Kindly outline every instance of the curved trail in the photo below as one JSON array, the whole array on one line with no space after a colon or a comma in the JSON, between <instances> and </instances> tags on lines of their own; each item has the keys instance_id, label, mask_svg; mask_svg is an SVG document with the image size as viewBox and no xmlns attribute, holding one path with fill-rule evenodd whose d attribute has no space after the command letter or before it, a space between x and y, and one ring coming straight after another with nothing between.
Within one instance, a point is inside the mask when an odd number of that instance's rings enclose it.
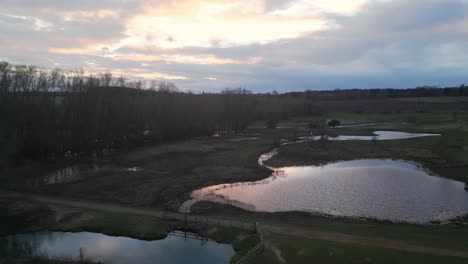
<instances>
[{"instance_id":1,"label":"curved trail","mask_svg":"<svg viewBox=\"0 0 468 264\"><path fill-rule=\"evenodd\" d=\"M113 212L144 215L175 220L184 220L186 216L188 221L192 222L205 223L227 227L234 227L252 230L255 225L253 222L247 222L231 219L216 218L190 214L186 215L182 213L168 212L143 208L133 208L112 204L93 202L94 201L73 200L37 195L26 194L13 192L0 191L0 197L15 199L26 200L43 203L95 210L109 212ZM410 252L448 256L468 258L468 252L428 247L423 246L419 246L396 240L351 235L333 232L327 232L297 227L293 227L278 225L262 225L262 230L268 232L285 235L314 239L352 244L362 246L379 247Z\"/></svg>"}]
</instances>

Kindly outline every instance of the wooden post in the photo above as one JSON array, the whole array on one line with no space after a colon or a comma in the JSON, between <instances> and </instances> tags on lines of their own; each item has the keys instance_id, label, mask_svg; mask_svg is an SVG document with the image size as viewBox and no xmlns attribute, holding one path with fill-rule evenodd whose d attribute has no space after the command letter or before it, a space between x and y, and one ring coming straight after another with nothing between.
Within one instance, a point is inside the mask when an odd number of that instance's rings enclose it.
<instances>
[{"instance_id":1,"label":"wooden post","mask_svg":"<svg viewBox=\"0 0 468 264\"><path fill-rule=\"evenodd\" d=\"M184 208L184 222L185 230L187 230L187 208Z\"/></svg>"}]
</instances>

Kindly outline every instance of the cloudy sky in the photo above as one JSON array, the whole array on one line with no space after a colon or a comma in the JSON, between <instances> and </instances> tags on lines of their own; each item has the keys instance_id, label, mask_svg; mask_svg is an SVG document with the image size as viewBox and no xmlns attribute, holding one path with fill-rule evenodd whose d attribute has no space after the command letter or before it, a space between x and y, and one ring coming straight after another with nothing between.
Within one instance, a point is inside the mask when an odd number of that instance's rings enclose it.
<instances>
[{"instance_id":1,"label":"cloudy sky","mask_svg":"<svg viewBox=\"0 0 468 264\"><path fill-rule=\"evenodd\" d=\"M458 85L468 82L468 0L201 0L85 0L75 1L53 0L0 0L0 59L10 62L68 69L82 68L88 72L110 72L138 78L174 81L182 90L205 91L217 91L226 87L244 87L258 92L315 89L389 87L412 87L420 85Z\"/></svg>"}]
</instances>

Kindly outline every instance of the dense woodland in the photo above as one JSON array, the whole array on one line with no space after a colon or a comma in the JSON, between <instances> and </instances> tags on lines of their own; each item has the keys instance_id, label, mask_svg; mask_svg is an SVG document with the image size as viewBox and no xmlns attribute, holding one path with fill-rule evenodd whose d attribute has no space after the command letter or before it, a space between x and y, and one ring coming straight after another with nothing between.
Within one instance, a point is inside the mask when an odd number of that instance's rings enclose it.
<instances>
[{"instance_id":1,"label":"dense woodland","mask_svg":"<svg viewBox=\"0 0 468 264\"><path fill-rule=\"evenodd\" d=\"M6 62L0 62L0 140L2 161L13 164L26 160L53 159L67 155L76 155L90 153L100 153L109 149L152 143L154 144L202 136L209 136L215 133L238 133L245 129L254 118L271 124L280 119L287 119L294 116L313 115L321 115L327 111L339 110L343 107L355 111L364 111L362 102L347 104L333 102L327 105L327 100L353 99L359 100L370 99L366 105L372 107L372 100L384 98L432 96L447 95L453 96L468 95L467 87L446 88L390 89L317 91L295 92L284 94L253 94L245 89L227 89L217 94L197 94L180 92L174 84L166 82L148 82L127 80L124 76L114 77L110 72L98 75L87 75L81 70L68 72L58 69L46 69L33 66L13 65ZM415 104L403 104L389 103L388 111L404 111Z\"/></svg>"}]
</instances>

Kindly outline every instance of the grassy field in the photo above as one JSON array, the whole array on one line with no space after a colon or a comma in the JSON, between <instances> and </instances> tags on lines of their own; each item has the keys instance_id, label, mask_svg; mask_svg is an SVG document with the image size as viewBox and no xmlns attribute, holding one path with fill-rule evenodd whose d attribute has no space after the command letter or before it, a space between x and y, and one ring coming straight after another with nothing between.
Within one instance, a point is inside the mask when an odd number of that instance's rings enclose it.
<instances>
[{"instance_id":1,"label":"grassy field","mask_svg":"<svg viewBox=\"0 0 468 264\"><path fill-rule=\"evenodd\" d=\"M117 203L133 206L152 207L175 210L188 198L191 191L205 186L227 182L248 181L256 180L267 177L271 172L257 164L257 157L270 149L272 145L272 141L268 139L241 141L231 141L227 138L209 138L143 148L124 153L116 153L108 160L101 163L98 169L91 168L81 171L81 179L72 183L47 185L32 187L25 184L30 179L36 177L39 170L34 167L2 174L0 178L0 184L6 189L34 192L50 195L80 198ZM130 167L139 167L141 171L129 171Z\"/></svg>"},{"instance_id":2,"label":"grassy field","mask_svg":"<svg viewBox=\"0 0 468 264\"><path fill-rule=\"evenodd\" d=\"M232 243L236 252L236 253L231 259L231 263L235 263L248 252L252 248L259 243L260 239L258 235L254 233L239 229L235 228L215 228L215 231L209 233L209 237L220 243Z\"/></svg>"},{"instance_id":3,"label":"grassy field","mask_svg":"<svg viewBox=\"0 0 468 264\"><path fill-rule=\"evenodd\" d=\"M281 122L278 129L265 129L263 123L259 122L242 134L238 135L199 139L114 153L95 171L85 171L81 180L72 183L41 186L37 188L30 188L23 182L39 171L36 166L1 175L0 180L3 188L67 197L108 202L132 206L151 207L175 210L189 197L190 192L198 188L216 184L243 181L254 181L270 176L270 171L257 165L258 156L270 150L282 139L293 139L309 133L308 123L317 121L317 117L302 117ZM441 137L421 138L376 142L362 141L297 143L281 147L278 155L269 161L268 165L281 166L322 164L335 161L362 158L393 158L419 162L438 175L463 181L468 179L468 114L463 112L393 113L340 113L330 112L325 119L339 119L343 124L376 123L368 126L327 129L327 135L370 135L377 130L393 130L411 132L442 133ZM253 213L230 207L199 202L194 208L194 212L207 215L261 222L263 224L273 224L361 236L399 240L416 245L466 251L468 247L466 219L457 224L424 226L342 218L330 218L301 213ZM46 229L69 231L91 231L114 235L122 235L144 239L155 239L163 237L181 223L168 223L151 217L76 210L42 205L15 204L12 208L8 202L0 201L0 208L9 208L0 215L0 235ZM258 263L293 263L463 263L461 259L436 257L368 247L304 239L288 236L268 234L266 251L259 258ZM240 230L208 227L194 227L219 241L233 243L237 253L234 260L243 255L259 239L254 235ZM130 171L130 167L140 167L142 171ZM312 128L312 133L317 134L317 128Z\"/></svg>"},{"instance_id":4,"label":"grassy field","mask_svg":"<svg viewBox=\"0 0 468 264\"><path fill-rule=\"evenodd\" d=\"M77 232L85 231L101 233L114 236L124 235L130 237L149 240L164 238L169 230L178 224L163 222L156 218L147 216L104 212L89 210L82 210L75 208L59 206L54 206L30 202L19 201L15 201L7 199L1 199L0 204L3 209L0 215L2 225L0 225L0 236L9 235L19 233L40 231L45 229L54 231Z\"/></svg>"},{"instance_id":5,"label":"grassy field","mask_svg":"<svg viewBox=\"0 0 468 264\"><path fill-rule=\"evenodd\" d=\"M388 239L413 245L463 251L468 250L468 229L466 225L448 225L434 226L406 224L399 224L369 220L364 220L340 218L331 218L296 212L286 213L258 213L246 211L230 206L204 202L194 205L193 211L198 214L236 218L242 220L257 221L264 225L281 225L285 228L290 227L321 231L333 232L363 237L370 237L378 239ZM273 234L264 232L265 238L265 251L253 262L258 263L468 263L466 259L450 257L436 256L430 254L412 253L369 246L364 246L302 238L291 236Z\"/></svg>"},{"instance_id":6,"label":"grassy field","mask_svg":"<svg viewBox=\"0 0 468 264\"><path fill-rule=\"evenodd\" d=\"M264 238L268 241L266 249L253 261L256 263L293 263L297 264L306 263L336 264L341 263L374 263L389 264L398 263L402 264L406 263L410 264L423 263L438 263L467 263L467 260L462 258L438 256L427 254L410 253L401 251L385 249L374 247L366 247L309 239L296 238L288 236L272 235L268 235Z\"/></svg>"},{"instance_id":7,"label":"grassy field","mask_svg":"<svg viewBox=\"0 0 468 264\"><path fill-rule=\"evenodd\" d=\"M222 205L209 202L200 202L193 206L192 211L198 214L210 216L223 216L229 218L255 222L256 221L263 225L281 225L287 227L300 227L305 229L335 232L345 234L368 237L389 239L401 241L411 244L437 248L454 249L464 251L468 249L468 226L459 224L443 225L419 225L379 221L368 219L353 219L321 216L298 212L276 213L264 213L247 211L227 205Z\"/></svg>"},{"instance_id":8,"label":"grassy field","mask_svg":"<svg viewBox=\"0 0 468 264\"><path fill-rule=\"evenodd\" d=\"M375 144L369 141L332 141L324 142L318 141L288 145L280 148L279 154L267 162L270 165L275 166L314 165L323 164L336 161L369 158L382 158L399 159L419 162L438 175L462 181L468 180L468 123L465 118L467 113L463 113L462 119L450 119L450 113L430 113L422 115L417 123L405 123L397 118L402 116L395 114L367 114L363 115L349 114L335 114L335 117L348 122L352 121L378 123L373 125L362 127L327 129L327 135L371 135L374 130L395 130L408 132L431 133L439 133L443 136L384 141L380 141ZM388 122L397 122L393 124L377 124L383 121Z\"/></svg>"},{"instance_id":9,"label":"grassy field","mask_svg":"<svg viewBox=\"0 0 468 264\"><path fill-rule=\"evenodd\" d=\"M419 102L441 102L445 103L460 102L468 102L468 97L466 96L455 96L451 97L447 96L441 96L439 97L421 97L405 98L401 98L389 99L391 100L400 101Z\"/></svg>"},{"instance_id":10,"label":"grassy field","mask_svg":"<svg viewBox=\"0 0 468 264\"><path fill-rule=\"evenodd\" d=\"M191 191L211 185L243 181L255 181L269 176L270 172L257 164L258 157L269 150L282 139L292 139L307 135L309 131L308 123L317 119L313 117L303 117L281 122L276 129L266 129L263 122L258 122L242 134L208 138L203 138L157 146L151 146L123 152L114 153L98 163L98 170L87 164L80 169L81 177L79 181L63 184L44 185L37 187L31 187L26 184L30 179L45 174L56 167L49 165L32 166L2 173L0 183L3 188L18 191L37 192L43 194L78 198L117 203L131 206L152 207L175 210L189 197ZM370 126L327 129L326 133L330 135L369 135L376 130L396 130L414 132L443 133L443 137L401 140L381 142L374 146L369 142L328 142L324 144L315 141L310 147L307 143L285 146L280 149L280 154L271 160L270 164L275 166L290 165L321 164L334 161L361 158L386 158L405 159L419 162L440 175L460 180L467 180L468 152L468 129L466 112L459 112L455 119L452 112L433 112L420 114L410 113L369 113L363 114L330 112L326 119L338 118L342 123L379 123ZM139 167L139 171L130 171L131 167ZM414 115L418 117L412 122L407 122ZM312 133L317 134L317 128L312 128Z\"/></svg>"}]
</instances>

